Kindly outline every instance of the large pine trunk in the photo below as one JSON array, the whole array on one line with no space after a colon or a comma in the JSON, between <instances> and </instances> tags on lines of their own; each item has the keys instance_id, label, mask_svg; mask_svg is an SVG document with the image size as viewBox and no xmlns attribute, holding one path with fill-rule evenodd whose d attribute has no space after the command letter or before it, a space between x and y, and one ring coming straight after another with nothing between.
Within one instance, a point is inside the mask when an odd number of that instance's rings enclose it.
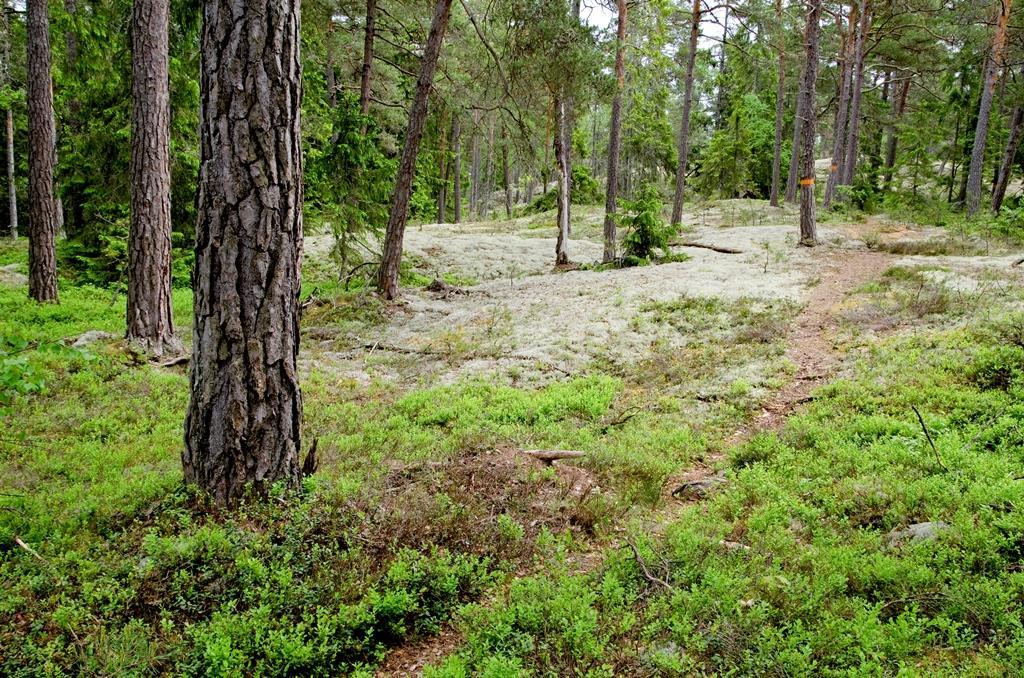
<instances>
[{"instance_id":1,"label":"large pine trunk","mask_svg":"<svg viewBox=\"0 0 1024 678\"><path fill-rule=\"evenodd\" d=\"M801 109L806 112L802 127L800 157L800 245L813 246L818 244L816 229L815 200L814 184L815 180L814 143L816 134L815 99L815 89L818 70L821 0L810 0L810 10L808 14L805 36L806 50L806 61L804 71L804 82L801 90L804 100Z\"/></svg>"},{"instance_id":2,"label":"large pine trunk","mask_svg":"<svg viewBox=\"0 0 1024 678\"><path fill-rule=\"evenodd\" d=\"M888 191L892 180L898 145L898 128L905 110L911 82L911 76L909 72L903 75L904 79L901 85L900 92L895 102L894 118L888 133L886 152L884 163L883 190ZM959 125L959 118L957 124Z\"/></svg>"},{"instance_id":3,"label":"large pine trunk","mask_svg":"<svg viewBox=\"0 0 1024 678\"><path fill-rule=\"evenodd\" d=\"M854 4L851 9L848 31L842 35L840 53L840 84L838 96L836 119L833 136L832 158L823 199L823 206L826 210L830 208L835 189L841 175L839 171L840 167L845 165L847 120L849 109L849 99L853 68L852 52L854 43L853 35L858 6ZM840 31L843 14L839 13Z\"/></svg>"},{"instance_id":4,"label":"large pine trunk","mask_svg":"<svg viewBox=\"0 0 1024 678\"><path fill-rule=\"evenodd\" d=\"M779 204L779 196L781 180L781 159L784 119L785 95L785 42L783 33L782 14L782 0L775 0L776 31L780 34L777 47L778 53L778 66L775 123L775 131L773 153L772 176L769 203L776 208Z\"/></svg>"},{"instance_id":5,"label":"large pine trunk","mask_svg":"<svg viewBox=\"0 0 1024 678\"><path fill-rule=\"evenodd\" d=\"M609 140L605 212L603 228L604 243L603 260L606 263L614 261L617 255L617 233L615 215L617 211L618 183L618 173L621 137L622 96L625 83L625 54L628 13L626 0L617 0L618 16L615 66L616 88L612 103Z\"/></svg>"},{"instance_id":6,"label":"large pine trunk","mask_svg":"<svg viewBox=\"0 0 1024 678\"><path fill-rule=\"evenodd\" d=\"M389 300L397 298L399 269L403 246L404 233L409 211L409 204L419 148L427 119L429 95L449 18L452 0L438 0L435 6L430 29L422 60L413 102L410 111L404 146L399 166L385 238L381 263L378 273L378 286L381 296Z\"/></svg>"},{"instance_id":7,"label":"large pine trunk","mask_svg":"<svg viewBox=\"0 0 1024 678\"><path fill-rule=\"evenodd\" d=\"M567 133L568 126L565 102L561 92L555 99L554 103L555 121L555 158L558 169L557 176L557 223L558 231L556 243L556 265L564 265L569 263L569 259L567 249L570 232L570 217L569 213L570 193L570 175Z\"/></svg>"},{"instance_id":8,"label":"large pine trunk","mask_svg":"<svg viewBox=\"0 0 1024 678\"><path fill-rule=\"evenodd\" d=\"M998 213L1004 200L1015 159L1024 127L1024 107L1018 105L1013 112L1010 134L999 172L992 198L992 212Z\"/></svg>"},{"instance_id":9,"label":"large pine trunk","mask_svg":"<svg viewBox=\"0 0 1024 678\"><path fill-rule=\"evenodd\" d=\"M689 150L689 136L693 94L695 62L699 39L700 25L703 0L694 0L692 12L685 77L683 107L680 125L678 144L678 163L676 173L676 181L671 222L672 226L678 226L681 222L684 202L685 184Z\"/></svg>"},{"instance_id":10,"label":"large pine trunk","mask_svg":"<svg viewBox=\"0 0 1024 678\"><path fill-rule=\"evenodd\" d=\"M969 216L974 216L980 205L982 174L985 150L995 82L1002 64L1002 55L1006 37L1006 32L1012 0L1000 0L1000 11L993 39L991 52L987 60L975 134L966 186L966 208Z\"/></svg>"},{"instance_id":11,"label":"large pine trunk","mask_svg":"<svg viewBox=\"0 0 1024 678\"><path fill-rule=\"evenodd\" d=\"M183 346L174 333L172 312L171 273L170 137L169 60L169 0L134 0L132 24L133 74L132 88L131 221L129 240L127 315L127 339L156 356L180 352Z\"/></svg>"},{"instance_id":12,"label":"large pine trunk","mask_svg":"<svg viewBox=\"0 0 1024 678\"><path fill-rule=\"evenodd\" d=\"M26 25L27 35L27 89L29 164L28 190L29 210L29 297L37 301L58 301L55 242L61 223L60 209L57 199L54 180L56 157L56 143L48 12L48 4L43 0L28 0Z\"/></svg>"},{"instance_id":13,"label":"large pine trunk","mask_svg":"<svg viewBox=\"0 0 1024 678\"><path fill-rule=\"evenodd\" d=\"M248 0L242 5L226 0L204 0L201 57L200 163L196 251L191 398L187 415L183 462L185 481L202 487L219 505L233 505L249 490L263 496L272 483L297 484L302 409L296 365L299 342L299 296L303 201L300 130L301 78L299 0Z\"/></svg>"}]
</instances>

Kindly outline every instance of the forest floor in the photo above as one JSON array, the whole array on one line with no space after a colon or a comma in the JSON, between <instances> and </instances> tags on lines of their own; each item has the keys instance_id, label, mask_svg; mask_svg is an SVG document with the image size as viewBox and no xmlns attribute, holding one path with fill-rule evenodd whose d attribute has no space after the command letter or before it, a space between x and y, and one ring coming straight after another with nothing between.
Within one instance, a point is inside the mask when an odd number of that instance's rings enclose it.
<instances>
[{"instance_id":1,"label":"forest floor","mask_svg":"<svg viewBox=\"0 0 1024 678\"><path fill-rule=\"evenodd\" d=\"M4 250L0 305L7 366L27 355L28 389L4 397L0 465L0 586L0 672L45 667L52 672L106 674L180 672L220 675L337 672L359 675L665 675L847 672L996 675L1024 668L1024 519L1020 515L1024 437L1024 281L1009 243L879 217L832 218L821 226L822 247L796 248L794 212L757 201L723 201L688 209L672 263L606 271L590 265L600 256L601 209L577 206L569 255L581 268L554 271L550 213L507 220L409 228L402 301L387 305L367 290L344 291L331 273L328 236L307 236L302 350L305 441L318 440L320 469L301 494L219 515L181 486L178 454L187 386L185 367L147 365L119 342L121 304L106 291L66 286L60 308L24 303L24 250ZM578 450L583 456L546 465L524 450ZM187 335L189 294L174 295L178 329Z\"/></svg>"}]
</instances>

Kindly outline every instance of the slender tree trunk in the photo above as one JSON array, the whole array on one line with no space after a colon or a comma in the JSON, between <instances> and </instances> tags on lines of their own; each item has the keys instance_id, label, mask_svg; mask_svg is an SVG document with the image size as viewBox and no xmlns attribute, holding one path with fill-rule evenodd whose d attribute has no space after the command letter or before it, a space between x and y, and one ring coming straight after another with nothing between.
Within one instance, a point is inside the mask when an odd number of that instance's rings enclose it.
<instances>
[{"instance_id":1,"label":"slender tree trunk","mask_svg":"<svg viewBox=\"0 0 1024 678\"><path fill-rule=\"evenodd\" d=\"M437 218L439 223L445 223L447 219L448 166L448 139L447 110L441 115L440 126L440 146L439 150L440 160L439 174L440 180L440 185L437 204L438 208Z\"/></svg>"},{"instance_id":2,"label":"slender tree trunk","mask_svg":"<svg viewBox=\"0 0 1024 678\"><path fill-rule=\"evenodd\" d=\"M568 165L569 158L566 149L568 145L566 137L568 124L564 99L561 91L556 97L554 104L555 114L555 153L558 170L557 183L557 218L558 232L556 244L556 265L563 265L569 263L567 248L570 232L569 213L570 191L570 169Z\"/></svg>"},{"instance_id":3,"label":"slender tree trunk","mask_svg":"<svg viewBox=\"0 0 1024 678\"><path fill-rule=\"evenodd\" d=\"M806 44L806 60L802 90L804 98L802 109L806 112L806 118L803 122L800 157L801 174L800 183L800 244L804 246L814 246L818 244L816 229L815 200L814 184L815 180L814 151L814 144L816 133L815 105L814 104L819 55L820 18L822 7L822 0L810 0L805 36Z\"/></svg>"},{"instance_id":4,"label":"slender tree trunk","mask_svg":"<svg viewBox=\"0 0 1024 678\"><path fill-rule=\"evenodd\" d=\"M911 81L909 72L901 85L900 92L896 102L896 109L893 123L890 127L887 144L884 168L883 189L888 192L892 179L898 143L898 128L905 110Z\"/></svg>"},{"instance_id":5,"label":"slender tree trunk","mask_svg":"<svg viewBox=\"0 0 1024 678\"><path fill-rule=\"evenodd\" d=\"M622 95L625 83L625 55L628 12L627 0L617 0L618 17L615 66L616 88L612 103L608 155L606 199L604 222L603 228L604 242L603 261L607 263L615 260L617 256L617 239L615 215L617 211L618 172L621 138Z\"/></svg>"},{"instance_id":6,"label":"slender tree trunk","mask_svg":"<svg viewBox=\"0 0 1024 678\"><path fill-rule=\"evenodd\" d=\"M982 172L994 87L1003 59L1002 55L1006 37L1006 32L1012 0L1000 0L1000 11L994 36L991 53L987 61L972 152L966 190L966 206L968 215L972 216L977 212L980 205Z\"/></svg>"},{"instance_id":7,"label":"slender tree trunk","mask_svg":"<svg viewBox=\"0 0 1024 678\"><path fill-rule=\"evenodd\" d=\"M169 59L169 5L167 0L133 0L132 35L133 66L132 97L131 218L129 249L126 338L155 356L180 352L184 347L174 333L172 311L171 280L170 139Z\"/></svg>"},{"instance_id":8,"label":"slender tree trunk","mask_svg":"<svg viewBox=\"0 0 1024 678\"><path fill-rule=\"evenodd\" d=\"M995 189L992 199L992 212L998 213L1004 199L1019 145L1022 131L1024 127L1024 107L1019 105L1014 108L1010 133Z\"/></svg>"},{"instance_id":9,"label":"slender tree trunk","mask_svg":"<svg viewBox=\"0 0 1024 678\"><path fill-rule=\"evenodd\" d=\"M678 142L678 163L676 173L676 182L671 221L672 226L677 226L681 223L684 200L685 184L689 150L689 135L693 93L695 61L699 38L702 7L702 0L694 0L693 5L685 76L683 105Z\"/></svg>"},{"instance_id":10,"label":"slender tree trunk","mask_svg":"<svg viewBox=\"0 0 1024 678\"><path fill-rule=\"evenodd\" d=\"M719 45L718 82L715 104L715 128L719 130L725 128L727 115L726 106L726 81L727 69L726 44L729 39L729 24L731 5L725 2L722 40Z\"/></svg>"},{"instance_id":11,"label":"slender tree trunk","mask_svg":"<svg viewBox=\"0 0 1024 678\"><path fill-rule=\"evenodd\" d=\"M871 186L874 190L878 190L879 171L882 161L882 143L883 135L881 129L878 134L873 135L869 153L870 163ZM889 105L891 96L893 72L890 69L882 74L883 81L881 95L880 99L883 106ZM943 174L945 161L943 161L943 166L940 170L939 175Z\"/></svg>"},{"instance_id":12,"label":"slender tree trunk","mask_svg":"<svg viewBox=\"0 0 1024 678\"><path fill-rule=\"evenodd\" d=\"M363 58L361 69L360 94L360 111L363 116L368 115L371 92L374 47L376 16L377 15L376 0L367 0L366 5Z\"/></svg>"},{"instance_id":13,"label":"slender tree trunk","mask_svg":"<svg viewBox=\"0 0 1024 678\"><path fill-rule=\"evenodd\" d=\"M823 209L830 209L836 185L841 177L840 167L845 165L847 120L849 109L850 90L852 85L853 61L852 55L854 44L853 34L857 18L858 5L852 4L849 22L849 29L844 33L842 29L842 13L839 14L841 40L840 55L840 84L837 103L837 110L833 138L832 158L823 199Z\"/></svg>"},{"instance_id":14,"label":"slender tree trunk","mask_svg":"<svg viewBox=\"0 0 1024 678\"><path fill-rule=\"evenodd\" d=\"M9 107L6 112L6 149L8 196L8 205L11 237L16 239L18 235L18 213L16 191L16 185L14 165L14 141L13 112Z\"/></svg>"},{"instance_id":15,"label":"slender tree trunk","mask_svg":"<svg viewBox=\"0 0 1024 678\"><path fill-rule=\"evenodd\" d=\"M473 120L473 127L471 139L470 160L470 213L479 219L480 211L480 158L481 160L479 135L480 115L478 111L474 111Z\"/></svg>"},{"instance_id":16,"label":"slender tree trunk","mask_svg":"<svg viewBox=\"0 0 1024 678\"><path fill-rule=\"evenodd\" d=\"M859 134L860 124L860 106L862 97L866 35L869 29L871 8L867 0L861 0L859 9L860 19L854 51L853 81L847 131L847 136L844 159L845 163L840 169L841 174L840 183L844 185L851 185L854 180L858 157ZM854 25L851 20L851 32Z\"/></svg>"},{"instance_id":17,"label":"slender tree trunk","mask_svg":"<svg viewBox=\"0 0 1024 678\"><path fill-rule=\"evenodd\" d=\"M57 287L55 241L61 226L60 210L56 195L54 177L56 158L56 145L48 13L48 3L44 0L27 0L27 89L29 160L29 297L37 301L58 301Z\"/></svg>"},{"instance_id":18,"label":"slender tree trunk","mask_svg":"<svg viewBox=\"0 0 1024 678\"><path fill-rule=\"evenodd\" d=\"M410 110L409 120L386 232L382 257L378 275L378 285L380 293L385 299L396 299L399 293L398 284L399 267L402 253L405 226L408 218L409 205L418 152L428 112L428 99L450 14L452 0L438 0L435 5L430 30L422 59L413 103Z\"/></svg>"},{"instance_id":19,"label":"slender tree trunk","mask_svg":"<svg viewBox=\"0 0 1024 678\"><path fill-rule=\"evenodd\" d=\"M461 125L458 113L453 115L452 126L453 162L452 174L453 172L453 197L454 223L457 224L461 223L462 211L462 184L461 163L462 159L461 144Z\"/></svg>"},{"instance_id":20,"label":"slender tree trunk","mask_svg":"<svg viewBox=\"0 0 1024 678\"><path fill-rule=\"evenodd\" d=\"M803 108L806 98L804 88L806 84L806 75L802 69L800 85L797 96L790 163L787 178L785 197L785 201L789 203L796 202L798 189L798 177L800 165L800 149L803 130L803 125L806 115Z\"/></svg>"},{"instance_id":21,"label":"slender tree trunk","mask_svg":"<svg viewBox=\"0 0 1024 678\"><path fill-rule=\"evenodd\" d=\"M249 490L263 496L274 482L297 485L302 407L298 379L300 261L302 246L302 154L300 132L301 74L299 0L252 0L244 6L225 0L204 0L201 45L200 163L196 252L191 397L185 424L185 450L182 456L185 481L202 487L220 505L234 505Z\"/></svg>"},{"instance_id":22,"label":"slender tree trunk","mask_svg":"<svg viewBox=\"0 0 1024 678\"><path fill-rule=\"evenodd\" d=\"M785 99L785 46L782 21L782 0L775 0L776 28L778 35L778 68L775 122L775 132L773 152L772 179L769 202L771 206L778 207L781 178L781 157L783 134Z\"/></svg>"},{"instance_id":23,"label":"slender tree trunk","mask_svg":"<svg viewBox=\"0 0 1024 678\"><path fill-rule=\"evenodd\" d=\"M503 183L506 217L512 219L512 191L511 170L509 162L507 142L507 136L503 126L501 141L501 152Z\"/></svg>"}]
</instances>

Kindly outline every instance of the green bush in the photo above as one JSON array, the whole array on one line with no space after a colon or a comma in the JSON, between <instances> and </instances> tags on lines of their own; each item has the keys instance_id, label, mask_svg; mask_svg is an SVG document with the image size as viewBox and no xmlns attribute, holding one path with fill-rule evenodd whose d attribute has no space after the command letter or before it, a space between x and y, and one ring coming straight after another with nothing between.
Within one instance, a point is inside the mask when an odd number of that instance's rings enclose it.
<instances>
[{"instance_id":1,"label":"green bush","mask_svg":"<svg viewBox=\"0 0 1024 678\"><path fill-rule=\"evenodd\" d=\"M624 202L625 212L619 222L628 230L622 240L624 253L623 264L627 266L643 265L658 253L668 256L670 241L676 230L661 218L662 198L657 188L650 184L645 184L638 190L634 199Z\"/></svg>"}]
</instances>

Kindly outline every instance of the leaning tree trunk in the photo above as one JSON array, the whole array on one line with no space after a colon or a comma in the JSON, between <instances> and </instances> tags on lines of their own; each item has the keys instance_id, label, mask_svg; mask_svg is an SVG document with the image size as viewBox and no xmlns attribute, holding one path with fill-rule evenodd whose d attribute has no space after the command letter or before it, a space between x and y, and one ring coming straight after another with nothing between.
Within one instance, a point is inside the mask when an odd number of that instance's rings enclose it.
<instances>
[{"instance_id":1,"label":"leaning tree trunk","mask_svg":"<svg viewBox=\"0 0 1024 678\"><path fill-rule=\"evenodd\" d=\"M302 158L300 136L301 81L299 0L250 0L242 5L226 0L204 0L201 54L200 164L195 266L191 397L185 424L184 478L206 490L219 505L235 505L248 490L262 496L277 481L292 487L299 482L301 403L298 376L300 262L302 246Z\"/></svg>"},{"instance_id":2,"label":"leaning tree trunk","mask_svg":"<svg viewBox=\"0 0 1024 678\"><path fill-rule=\"evenodd\" d=\"M556 265L563 265L569 263L567 248L570 231L570 217L569 213L570 191L569 177L571 171L568 165L569 158L566 149L568 145L566 111L563 95L559 93L554 100L555 122L555 156L558 169L557 186L557 219L558 233L556 243Z\"/></svg>"},{"instance_id":3,"label":"leaning tree trunk","mask_svg":"<svg viewBox=\"0 0 1024 678\"><path fill-rule=\"evenodd\" d=\"M37 301L58 301L55 242L61 226L60 210L55 190L54 175L56 160L56 145L48 13L48 4L43 0L28 0L26 25L27 35L27 88L29 163L28 191L29 207L29 297Z\"/></svg>"},{"instance_id":4,"label":"leaning tree trunk","mask_svg":"<svg viewBox=\"0 0 1024 678\"><path fill-rule=\"evenodd\" d=\"M993 40L992 50L987 62L976 127L966 188L966 206L968 215L973 216L980 206L982 172L994 87L1002 61L1002 55L1012 0L1000 0L1000 12Z\"/></svg>"},{"instance_id":5,"label":"leaning tree trunk","mask_svg":"<svg viewBox=\"0 0 1024 678\"><path fill-rule=\"evenodd\" d=\"M183 347L173 330L171 279L170 138L169 55L169 0L134 0L132 14L133 80L132 85L131 219L130 223L126 338L156 356L180 352Z\"/></svg>"},{"instance_id":6,"label":"leaning tree trunk","mask_svg":"<svg viewBox=\"0 0 1024 678\"><path fill-rule=\"evenodd\" d=\"M998 214L1006 193L1008 184L1024 127L1024 107L1019 105L1014 108L1011 129L992 199L992 211Z\"/></svg>"},{"instance_id":7,"label":"leaning tree trunk","mask_svg":"<svg viewBox=\"0 0 1024 678\"><path fill-rule=\"evenodd\" d=\"M617 239L615 214L617 210L618 173L621 138L622 95L625 82L625 55L628 8L626 0L617 0L618 17L615 66L616 88L612 103L609 140L606 198L605 212L603 229L604 241L603 261L607 263L616 260Z\"/></svg>"},{"instance_id":8,"label":"leaning tree trunk","mask_svg":"<svg viewBox=\"0 0 1024 678\"><path fill-rule=\"evenodd\" d=\"M892 180L898 144L898 126L905 111L911 81L909 72L907 73L901 87L896 103L896 109L893 123L890 127L884 164L883 190L888 191Z\"/></svg>"},{"instance_id":9,"label":"leaning tree trunk","mask_svg":"<svg viewBox=\"0 0 1024 678\"><path fill-rule=\"evenodd\" d=\"M846 132L853 67L852 51L854 26L856 22L857 4L852 5L848 31L843 34L841 24L843 14L839 14L841 41L839 66L840 74L840 84L838 96L836 119L833 137L832 157L826 187L823 196L823 206L826 210L830 208L835 189L841 175L839 168L845 165L846 143Z\"/></svg>"},{"instance_id":10,"label":"leaning tree trunk","mask_svg":"<svg viewBox=\"0 0 1024 678\"><path fill-rule=\"evenodd\" d=\"M781 159L784 119L785 95L785 41L782 23L782 0L775 0L776 27L780 37L777 47L779 53L775 121L775 132L773 152L772 179L769 204L775 207L779 206L779 195L781 179Z\"/></svg>"},{"instance_id":11,"label":"leaning tree trunk","mask_svg":"<svg viewBox=\"0 0 1024 678\"><path fill-rule=\"evenodd\" d=\"M453 201L454 223L458 225L461 221L462 211L462 185L461 162L462 158L461 147L461 132L460 119L458 113L453 115L452 126L453 161L452 165L453 183Z\"/></svg>"},{"instance_id":12,"label":"leaning tree trunk","mask_svg":"<svg viewBox=\"0 0 1024 678\"><path fill-rule=\"evenodd\" d=\"M843 185L851 185L854 180L858 157L858 153L860 122L860 106L862 97L866 35L870 25L870 6L866 0L861 0L859 9L860 19L854 51L853 80L847 131L847 137L844 158L844 164L840 169L841 174L839 182ZM851 20L851 31L853 25Z\"/></svg>"},{"instance_id":13,"label":"leaning tree trunk","mask_svg":"<svg viewBox=\"0 0 1024 678\"><path fill-rule=\"evenodd\" d=\"M689 148L689 135L693 93L695 61L699 37L702 6L702 0L694 0L692 12L685 78L683 106L678 143L678 163L676 171L676 181L671 222L672 226L677 226L681 223L684 200L685 185Z\"/></svg>"},{"instance_id":14,"label":"leaning tree trunk","mask_svg":"<svg viewBox=\"0 0 1024 678\"><path fill-rule=\"evenodd\" d=\"M815 181L814 146L816 131L815 104L815 88L818 70L819 50L820 18L822 7L821 0L810 0L810 11L807 19L806 38L806 62L804 72L804 82L801 89L804 99L802 108L805 112L806 118L803 122L800 156L800 245L813 246L818 244L816 229L814 181Z\"/></svg>"},{"instance_id":15,"label":"leaning tree trunk","mask_svg":"<svg viewBox=\"0 0 1024 678\"><path fill-rule=\"evenodd\" d=\"M380 294L387 300L398 298L398 276L413 180L419 148L427 117L429 96L446 29L449 19L452 0L438 0L435 6L430 29L423 55L414 98L409 115L409 120L386 232L381 264L378 273L378 285Z\"/></svg>"}]
</instances>

